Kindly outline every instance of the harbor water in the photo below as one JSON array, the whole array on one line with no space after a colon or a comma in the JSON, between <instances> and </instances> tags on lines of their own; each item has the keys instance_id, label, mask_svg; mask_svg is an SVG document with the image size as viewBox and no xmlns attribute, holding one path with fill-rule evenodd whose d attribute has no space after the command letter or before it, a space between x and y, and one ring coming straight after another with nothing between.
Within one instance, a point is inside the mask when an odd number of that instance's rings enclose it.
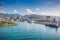
<instances>
[{"instance_id":1,"label":"harbor water","mask_svg":"<svg viewBox=\"0 0 60 40\"><path fill-rule=\"evenodd\" d=\"M20 22L15 26L0 26L0 40L60 40L60 28L51 28L51 27L39 24L31 23L24 22Z\"/></svg>"}]
</instances>

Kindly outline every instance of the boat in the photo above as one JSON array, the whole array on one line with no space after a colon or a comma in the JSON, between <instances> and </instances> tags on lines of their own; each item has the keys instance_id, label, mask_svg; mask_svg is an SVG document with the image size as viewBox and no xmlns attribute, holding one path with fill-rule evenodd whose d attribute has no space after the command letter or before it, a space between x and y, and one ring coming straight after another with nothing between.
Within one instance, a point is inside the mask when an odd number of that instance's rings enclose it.
<instances>
[{"instance_id":1,"label":"boat","mask_svg":"<svg viewBox=\"0 0 60 40\"><path fill-rule=\"evenodd\" d=\"M33 22L29 19L27 22L31 24Z\"/></svg>"},{"instance_id":2,"label":"boat","mask_svg":"<svg viewBox=\"0 0 60 40\"><path fill-rule=\"evenodd\" d=\"M58 28L58 26L53 24L45 24L45 26L53 27L54 28Z\"/></svg>"}]
</instances>

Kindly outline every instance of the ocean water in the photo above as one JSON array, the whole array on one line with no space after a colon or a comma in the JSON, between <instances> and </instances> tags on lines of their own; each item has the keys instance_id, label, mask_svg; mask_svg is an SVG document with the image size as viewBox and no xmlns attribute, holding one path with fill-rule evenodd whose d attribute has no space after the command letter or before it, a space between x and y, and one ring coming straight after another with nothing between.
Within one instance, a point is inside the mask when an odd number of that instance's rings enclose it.
<instances>
[{"instance_id":1,"label":"ocean water","mask_svg":"<svg viewBox=\"0 0 60 40\"><path fill-rule=\"evenodd\" d=\"M1 26L0 29L0 40L60 40L60 28L51 28L51 27L39 24L31 23L32 24L25 22L20 22L15 26Z\"/></svg>"}]
</instances>

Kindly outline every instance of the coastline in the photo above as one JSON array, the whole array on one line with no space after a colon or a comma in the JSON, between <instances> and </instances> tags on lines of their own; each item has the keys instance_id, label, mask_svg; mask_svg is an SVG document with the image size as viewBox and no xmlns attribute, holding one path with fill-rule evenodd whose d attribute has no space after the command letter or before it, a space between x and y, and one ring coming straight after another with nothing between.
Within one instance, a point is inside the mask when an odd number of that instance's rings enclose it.
<instances>
[{"instance_id":1,"label":"coastline","mask_svg":"<svg viewBox=\"0 0 60 40\"><path fill-rule=\"evenodd\" d=\"M16 26L16 23L12 22L8 22L2 21L0 22L0 26Z\"/></svg>"}]
</instances>

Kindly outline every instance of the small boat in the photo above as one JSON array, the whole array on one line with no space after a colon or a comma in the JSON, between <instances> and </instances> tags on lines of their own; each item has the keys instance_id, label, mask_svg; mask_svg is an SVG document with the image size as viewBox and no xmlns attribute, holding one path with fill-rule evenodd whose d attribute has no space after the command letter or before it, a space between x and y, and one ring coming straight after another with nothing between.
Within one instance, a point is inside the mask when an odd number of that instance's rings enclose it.
<instances>
[{"instance_id":1,"label":"small boat","mask_svg":"<svg viewBox=\"0 0 60 40\"><path fill-rule=\"evenodd\" d=\"M32 21L30 20L26 21L29 23L32 23Z\"/></svg>"}]
</instances>

